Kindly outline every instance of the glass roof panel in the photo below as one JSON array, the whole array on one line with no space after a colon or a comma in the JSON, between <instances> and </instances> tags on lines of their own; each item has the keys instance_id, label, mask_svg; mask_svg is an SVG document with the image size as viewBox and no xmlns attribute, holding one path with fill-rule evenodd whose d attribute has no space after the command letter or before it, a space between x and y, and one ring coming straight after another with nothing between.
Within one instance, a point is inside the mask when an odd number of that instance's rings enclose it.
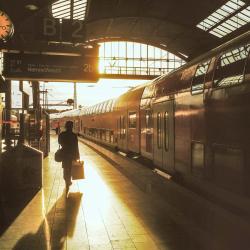
<instances>
[{"instance_id":1,"label":"glass roof panel","mask_svg":"<svg viewBox=\"0 0 250 250\"><path fill-rule=\"evenodd\" d=\"M219 31L214 29L208 32L220 38L224 36L226 34L222 33L219 29Z\"/></svg>"},{"instance_id":2,"label":"glass roof panel","mask_svg":"<svg viewBox=\"0 0 250 250\"><path fill-rule=\"evenodd\" d=\"M232 13L233 11L233 10L230 12L228 12L222 9L219 9L215 12L222 17L221 18L221 19L225 19L223 18L226 17Z\"/></svg>"},{"instance_id":3,"label":"glass roof panel","mask_svg":"<svg viewBox=\"0 0 250 250\"><path fill-rule=\"evenodd\" d=\"M52 13L54 18L57 18L68 19L72 18L76 20L84 20L85 18L87 2L87 0L73 0L73 8L71 8L71 0L60 0L52 4ZM72 14L71 12L72 10Z\"/></svg>"},{"instance_id":4,"label":"glass roof panel","mask_svg":"<svg viewBox=\"0 0 250 250\"><path fill-rule=\"evenodd\" d=\"M245 22L250 22L250 8L246 9L245 9L239 13L238 12L238 17L241 18L241 19L247 21Z\"/></svg>"},{"instance_id":5,"label":"glass roof panel","mask_svg":"<svg viewBox=\"0 0 250 250\"><path fill-rule=\"evenodd\" d=\"M233 16L233 17L228 20L230 20L235 23L235 24L238 28L246 24L248 22L244 21L236 16Z\"/></svg>"},{"instance_id":6,"label":"glass roof panel","mask_svg":"<svg viewBox=\"0 0 250 250\"><path fill-rule=\"evenodd\" d=\"M222 37L232 32L246 24L250 22L250 6L244 2L240 0L231 0L222 6L209 16L196 25L197 27L214 35L218 37ZM239 10L240 8L244 8L243 10Z\"/></svg>"},{"instance_id":7,"label":"glass roof panel","mask_svg":"<svg viewBox=\"0 0 250 250\"><path fill-rule=\"evenodd\" d=\"M199 28L205 31L206 31L210 28L203 22L201 23L200 23L196 26Z\"/></svg>"},{"instance_id":8,"label":"glass roof panel","mask_svg":"<svg viewBox=\"0 0 250 250\"><path fill-rule=\"evenodd\" d=\"M204 23L206 23L210 25L210 27L214 26L217 22L218 21L214 21L209 18L205 20Z\"/></svg>"},{"instance_id":9,"label":"glass roof panel","mask_svg":"<svg viewBox=\"0 0 250 250\"><path fill-rule=\"evenodd\" d=\"M223 29L224 30L226 31L224 32L231 32L237 28L237 27L231 25L225 22L219 26L217 27L222 27Z\"/></svg>"},{"instance_id":10,"label":"glass roof panel","mask_svg":"<svg viewBox=\"0 0 250 250\"><path fill-rule=\"evenodd\" d=\"M209 19L215 22L216 23L221 20L217 19L219 18L214 15L210 15L207 19L209 20Z\"/></svg>"},{"instance_id":11,"label":"glass roof panel","mask_svg":"<svg viewBox=\"0 0 250 250\"><path fill-rule=\"evenodd\" d=\"M224 16L216 12L212 14L208 17L208 19L211 15L212 16L217 19L217 20L216 24L217 23L225 18L224 17ZM207 18L204 20L205 21Z\"/></svg>"}]
</instances>

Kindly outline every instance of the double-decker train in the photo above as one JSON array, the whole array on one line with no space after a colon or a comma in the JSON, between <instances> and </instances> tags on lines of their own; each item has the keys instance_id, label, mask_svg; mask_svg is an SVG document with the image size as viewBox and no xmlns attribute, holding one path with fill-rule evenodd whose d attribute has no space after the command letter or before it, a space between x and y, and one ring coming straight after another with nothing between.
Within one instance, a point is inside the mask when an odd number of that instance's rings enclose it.
<instances>
[{"instance_id":1,"label":"double-decker train","mask_svg":"<svg viewBox=\"0 0 250 250\"><path fill-rule=\"evenodd\" d=\"M82 136L114 147L123 152L137 154L152 161L157 168L173 176L181 176L182 178L198 185L218 187L245 196L250 196L250 57L250 31L238 37L195 59L174 71L158 78L146 84L134 88L114 100L108 100L88 108L72 111L57 117L62 127L65 120L73 120L75 132Z\"/></svg>"}]
</instances>

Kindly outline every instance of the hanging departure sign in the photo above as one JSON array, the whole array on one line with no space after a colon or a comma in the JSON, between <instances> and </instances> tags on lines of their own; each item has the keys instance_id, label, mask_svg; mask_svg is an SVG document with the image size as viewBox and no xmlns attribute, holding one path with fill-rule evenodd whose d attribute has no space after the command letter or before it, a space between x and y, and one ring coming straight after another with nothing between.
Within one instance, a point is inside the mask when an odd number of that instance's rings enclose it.
<instances>
[{"instance_id":1,"label":"hanging departure sign","mask_svg":"<svg viewBox=\"0 0 250 250\"><path fill-rule=\"evenodd\" d=\"M7 79L29 80L48 81L90 82L94 82L98 81L99 76L98 71L98 58L91 53L86 56L79 56L51 55L11 53L4 53L4 61L3 76Z\"/></svg>"}]
</instances>

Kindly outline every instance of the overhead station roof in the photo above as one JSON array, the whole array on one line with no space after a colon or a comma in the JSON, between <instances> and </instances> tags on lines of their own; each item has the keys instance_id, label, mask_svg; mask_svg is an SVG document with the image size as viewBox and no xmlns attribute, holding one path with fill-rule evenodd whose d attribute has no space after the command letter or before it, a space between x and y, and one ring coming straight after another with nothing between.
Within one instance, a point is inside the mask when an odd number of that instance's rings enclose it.
<instances>
[{"instance_id":1,"label":"overhead station roof","mask_svg":"<svg viewBox=\"0 0 250 250\"><path fill-rule=\"evenodd\" d=\"M188 60L206 51L219 45L224 42L245 32L250 29L250 0L190 0L188 1L178 0L79 0L74 0L74 6L72 9L75 14L70 17L84 20L86 27L86 41L91 43L96 42L114 40L127 40L140 42L150 44L167 50ZM32 40L32 34L28 34L31 30L26 28L27 22L31 16L39 15L52 16L52 12L56 17L57 8L61 8L57 1L49 0L9 0L0 2L0 9L6 12L14 22L16 31L15 38L19 43L24 42L31 42L38 50L40 45L38 40L35 44ZM66 16L63 18L69 18L71 13L66 10ZM67 5L71 0L59 0ZM51 5L56 2L53 11ZM13 47L14 42L11 42Z\"/></svg>"}]
</instances>

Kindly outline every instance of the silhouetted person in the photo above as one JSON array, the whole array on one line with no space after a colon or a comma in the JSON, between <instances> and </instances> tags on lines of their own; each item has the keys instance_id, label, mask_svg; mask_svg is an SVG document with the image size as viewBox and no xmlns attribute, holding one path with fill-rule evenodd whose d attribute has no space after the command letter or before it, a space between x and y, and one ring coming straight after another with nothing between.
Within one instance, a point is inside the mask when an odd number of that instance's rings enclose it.
<instances>
[{"instance_id":1,"label":"silhouetted person","mask_svg":"<svg viewBox=\"0 0 250 250\"><path fill-rule=\"evenodd\" d=\"M59 143L62 147L63 155L64 155L62 163L64 177L66 188L66 192L68 192L70 184L71 185L72 184L71 179L71 175L72 161L75 160L79 159L79 152L77 135L76 134L72 132L73 128L73 122L68 120L65 124L66 131L63 132L59 134L58 141Z\"/></svg>"},{"instance_id":2,"label":"silhouetted person","mask_svg":"<svg viewBox=\"0 0 250 250\"><path fill-rule=\"evenodd\" d=\"M56 126L56 130L55 128L56 131L57 136L60 132L60 126L59 121Z\"/></svg>"}]
</instances>

